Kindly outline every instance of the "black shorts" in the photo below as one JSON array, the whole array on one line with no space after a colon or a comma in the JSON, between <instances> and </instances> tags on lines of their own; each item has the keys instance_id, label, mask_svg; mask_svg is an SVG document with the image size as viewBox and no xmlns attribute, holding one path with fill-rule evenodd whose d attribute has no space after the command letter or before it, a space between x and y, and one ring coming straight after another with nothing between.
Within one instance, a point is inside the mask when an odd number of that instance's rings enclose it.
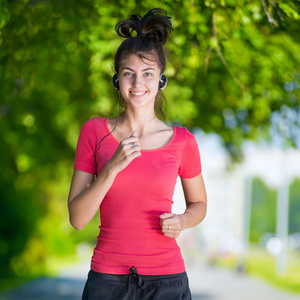
<instances>
[{"instance_id":1,"label":"black shorts","mask_svg":"<svg viewBox=\"0 0 300 300\"><path fill-rule=\"evenodd\" d=\"M192 300L188 282L188 278L186 272L169 275L140 275L135 267L131 267L129 275L114 275L95 272L91 270L88 275L88 278L83 293L82 300L154 300Z\"/></svg>"}]
</instances>

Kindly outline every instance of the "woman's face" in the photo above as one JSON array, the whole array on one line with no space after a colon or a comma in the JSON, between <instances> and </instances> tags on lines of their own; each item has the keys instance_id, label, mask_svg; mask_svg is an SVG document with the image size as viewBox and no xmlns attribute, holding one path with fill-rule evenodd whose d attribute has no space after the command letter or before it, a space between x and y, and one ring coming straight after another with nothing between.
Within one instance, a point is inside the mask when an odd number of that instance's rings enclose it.
<instances>
[{"instance_id":1,"label":"woman's face","mask_svg":"<svg viewBox=\"0 0 300 300\"><path fill-rule=\"evenodd\" d=\"M119 76L119 81L120 91L125 103L126 108L138 108L147 107L150 109L154 110L155 98L158 92L160 74L160 70L156 61L146 59L142 60L136 55L132 54L125 57L121 63L118 76Z\"/></svg>"}]
</instances>

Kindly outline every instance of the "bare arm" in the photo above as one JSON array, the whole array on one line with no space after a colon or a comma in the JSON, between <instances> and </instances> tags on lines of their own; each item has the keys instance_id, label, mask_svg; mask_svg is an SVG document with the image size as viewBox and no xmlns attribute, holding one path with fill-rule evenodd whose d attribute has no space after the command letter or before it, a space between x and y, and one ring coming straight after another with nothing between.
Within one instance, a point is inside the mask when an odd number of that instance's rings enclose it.
<instances>
[{"instance_id":1,"label":"bare arm","mask_svg":"<svg viewBox=\"0 0 300 300\"><path fill-rule=\"evenodd\" d=\"M183 189L186 203L186 209L184 213L178 215L170 213L166 213L160 216L161 220L161 224L162 232L167 236L173 238L177 238L182 230L195 226L201 222L205 218L207 205L207 200L205 187L203 179L202 174L190 179L181 179Z\"/></svg>"},{"instance_id":2,"label":"bare arm","mask_svg":"<svg viewBox=\"0 0 300 300\"><path fill-rule=\"evenodd\" d=\"M95 181L93 174L78 170L75 170L73 175L68 200L69 215L72 226L79 230L83 229L85 225L89 223L96 213L104 197L112 185L117 174L122 170L135 158L141 155L138 139L132 135L131 137L121 142L112 158L104 167ZM133 143L135 143L135 147L132 147Z\"/></svg>"},{"instance_id":3,"label":"bare arm","mask_svg":"<svg viewBox=\"0 0 300 300\"><path fill-rule=\"evenodd\" d=\"M97 211L104 197L111 186L113 182L115 177L114 173L110 171L108 167L104 167L95 182L93 174L78 170L74 170L68 201L69 215L72 226L79 230L83 229L86 224L93 218Z\"/></svg>"}]
</instances>

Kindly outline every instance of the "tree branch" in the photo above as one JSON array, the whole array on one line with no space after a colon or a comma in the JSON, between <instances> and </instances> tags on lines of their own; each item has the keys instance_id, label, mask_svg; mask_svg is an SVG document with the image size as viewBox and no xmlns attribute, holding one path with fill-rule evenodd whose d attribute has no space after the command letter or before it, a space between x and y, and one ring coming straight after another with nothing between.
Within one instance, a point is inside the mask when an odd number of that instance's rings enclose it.
<instances>
[{"instance_id":1,"label":"tree branch","mask_svg":"<svg viewBox=\"0 0 300 300\"><path fill-rule=\"evenodd\" d=\"M222 54L221 49L220 49L217 35L216 30L217 32L215 21L215 15L214 11L212 17L213 29L214 37L216 44L216 49L219 56L225 67L232 77L240 87L243 93L244 91L244 87L243 85L236 76L235 77L228 65L225 59Z\"/></svg>"},{"instance_id":2,"label":"tree branch","mask_svg":"<svg viewBox=\"0 0 300 300\"><path fill-rule=\"evenodd\" d=\"M208 66L211 50L212 52L212 47L210 47L207 52L205 59L204 70L204 75L208 74L207 73Z\"/></svg>"},{"instance_id":3,"label":"tree branch","mask_svg":"<svg viewBox=\"0 0 300 300\"><path fill-rule=\"evenodd\" d=\"M271 27L276 27L278 26L272 15L269 12L269 10L266 4L265 0L261 0L266 16L267 15L269 23L270 23ZM272 4L273 6L273 3Z\"/></svg>"}]
</instances>

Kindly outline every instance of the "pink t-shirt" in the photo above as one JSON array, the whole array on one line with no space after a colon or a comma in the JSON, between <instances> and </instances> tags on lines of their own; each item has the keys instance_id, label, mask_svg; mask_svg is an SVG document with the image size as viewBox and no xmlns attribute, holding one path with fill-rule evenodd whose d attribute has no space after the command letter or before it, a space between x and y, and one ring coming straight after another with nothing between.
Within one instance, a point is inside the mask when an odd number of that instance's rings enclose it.
<instances>
[{"instance_id":1,"label":"pink t-shirt","mask_svg":"<svg viewBox=\"0 0 300 300\"><path fill-rule=\"evenodd\" d=\"M160 148L152 150L141 150L142 155L131 162L125 169L118 173L113 184L100 205L100 217L101 221L100 232L91 263L91 269L97 272L113 274L128 274L130 266L135 266L140 274L149 275L164 275L184 272L185 268L179 247L175 239L167 237L161 231L159 216L164 213L170 213L173 201L174 188L178 177L187 178L193 178L201 173L201 166L199 150L195 138L187 129L175 125L172 139L168 144ZM96 145L102 138L110 132L107 125L107 119L95 117L83 125L78 141L74 169L78 169L89 173L96 174L96 169L98 164L98 175L106 163L111 159L119 144L112 134L105 138L96 149L97 166L94 160L94 153Z\"/></svg>"}]
</instances>

